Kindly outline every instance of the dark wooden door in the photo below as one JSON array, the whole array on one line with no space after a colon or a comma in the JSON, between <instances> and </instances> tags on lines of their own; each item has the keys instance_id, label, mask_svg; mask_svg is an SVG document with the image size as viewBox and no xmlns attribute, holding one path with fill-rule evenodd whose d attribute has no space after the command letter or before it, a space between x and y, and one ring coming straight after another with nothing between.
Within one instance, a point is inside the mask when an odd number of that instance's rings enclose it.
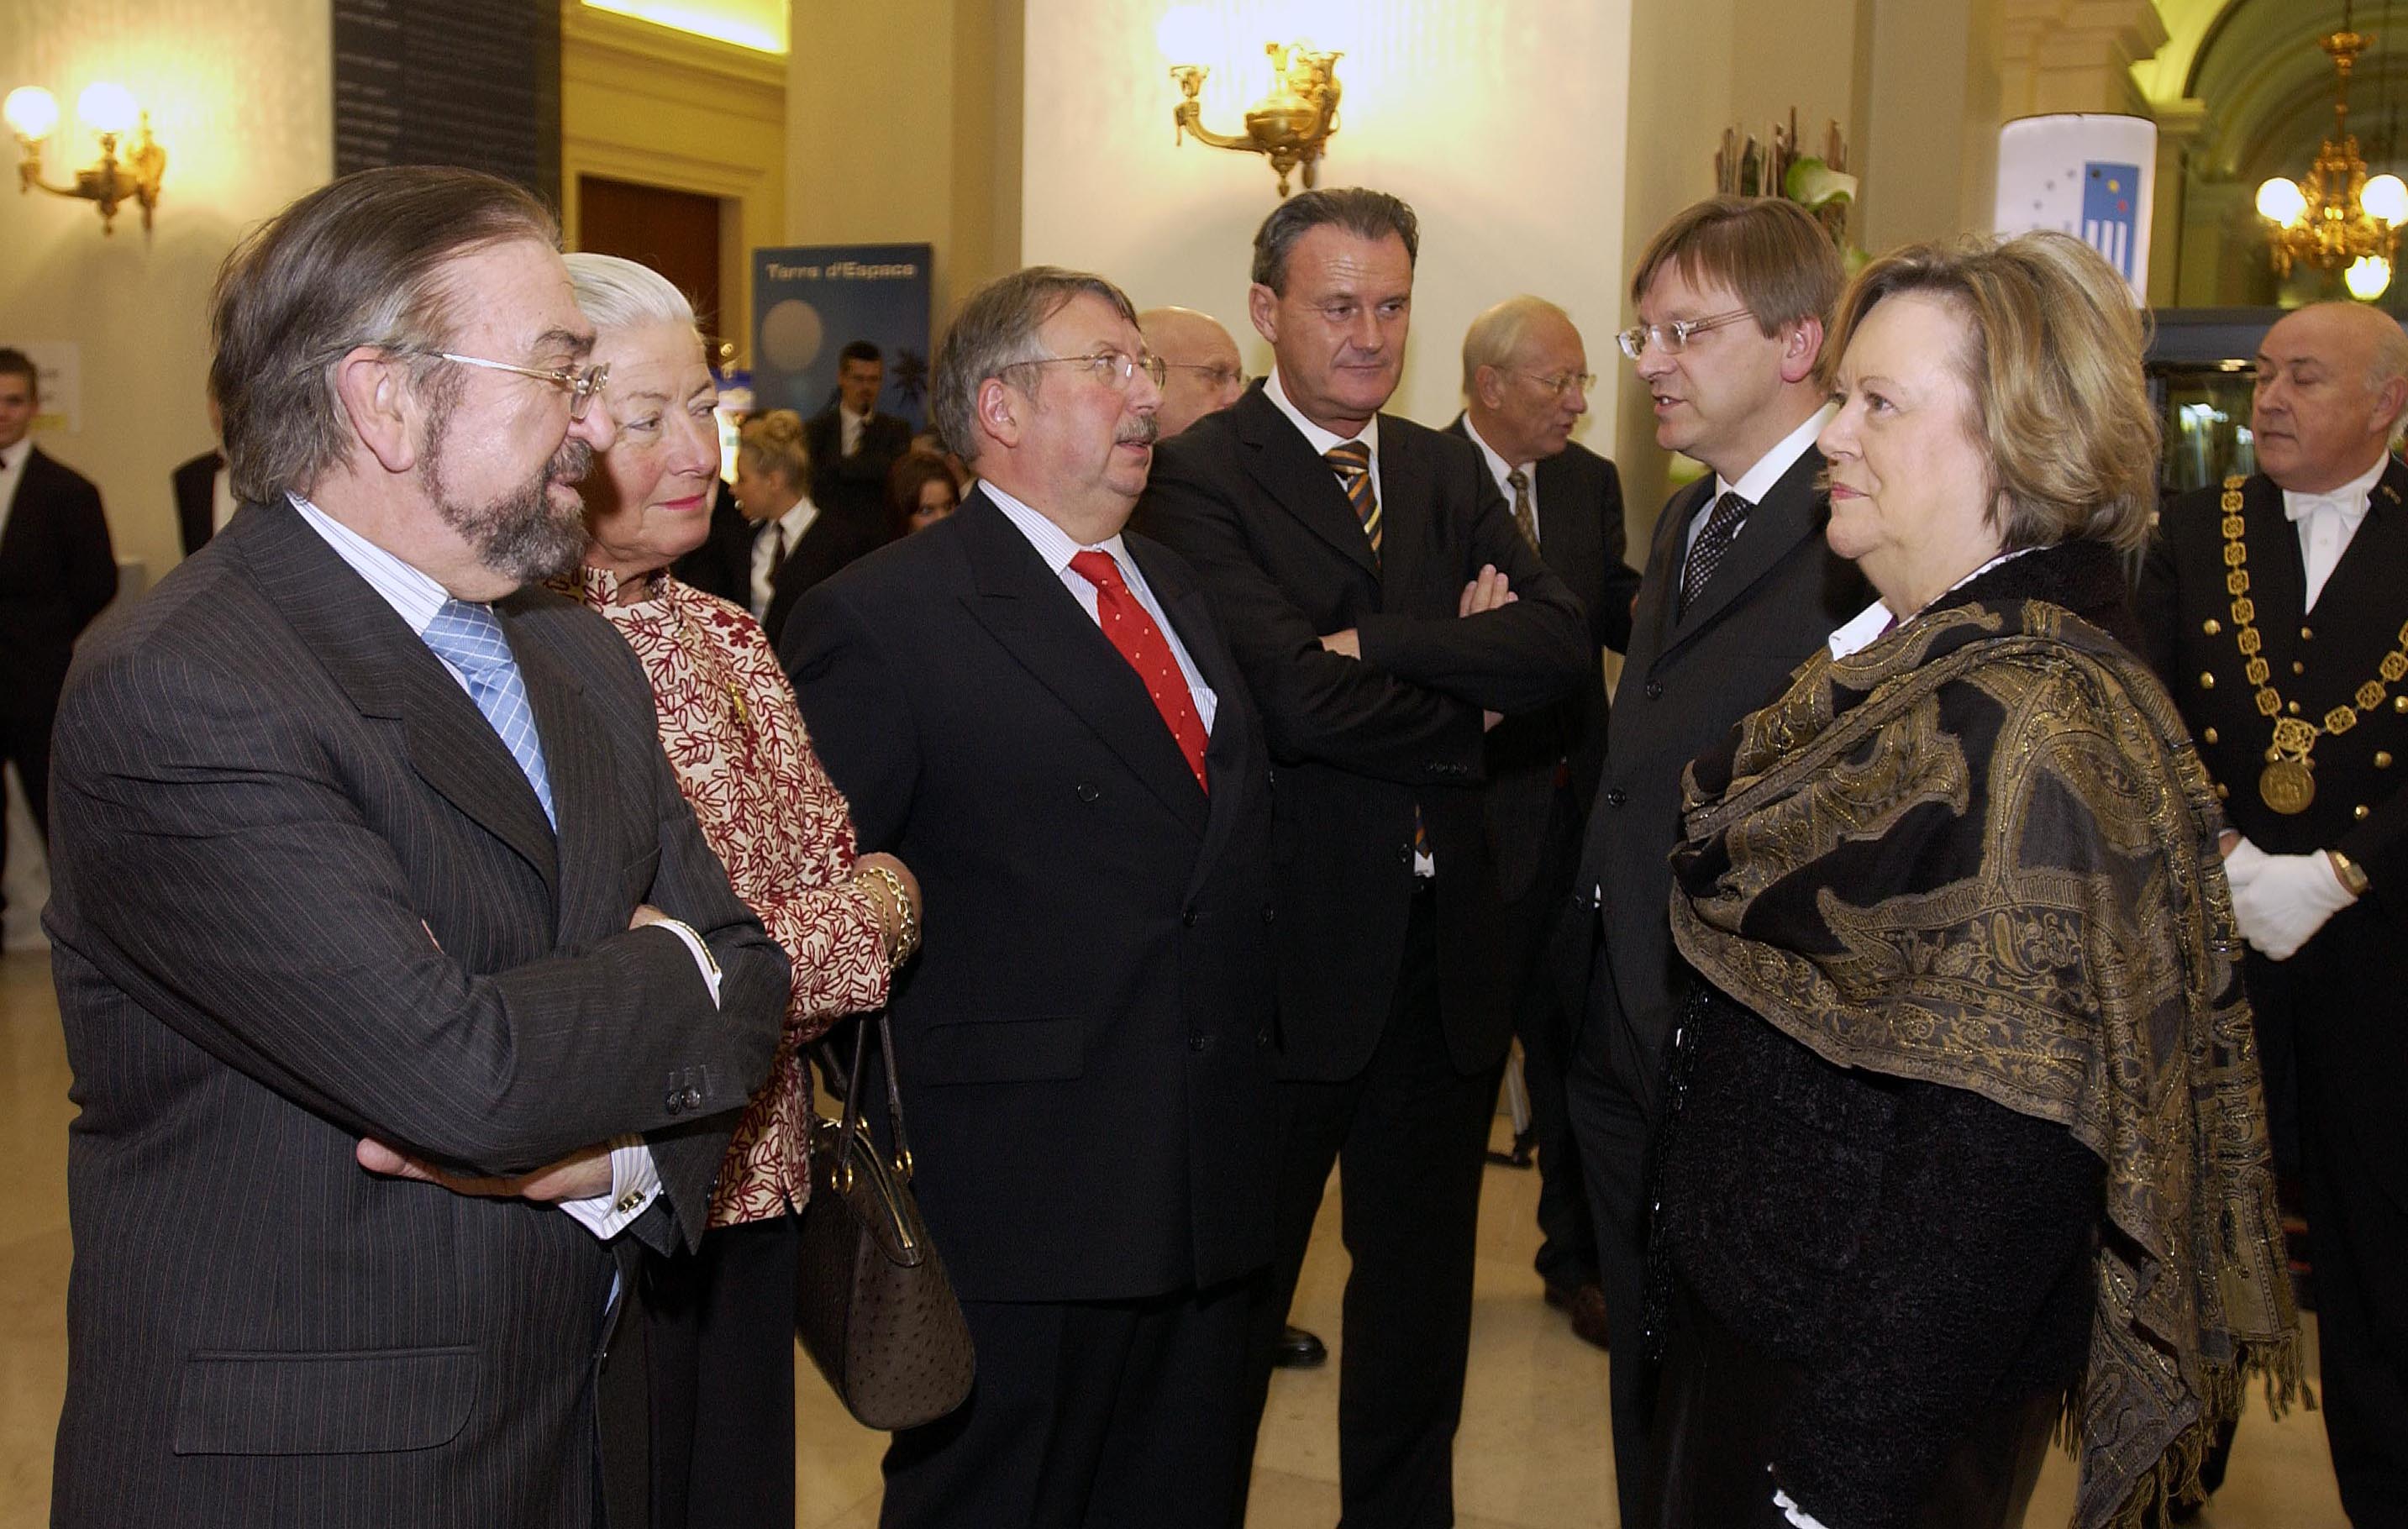
<instances>
[{"instance_id":1,"label":"dark wooden door","mask_svg":"<svg viewBox=\"0 0 2408 1529\"><path fill-rule=\"evenodd\" d=\"M580 176L580 248L637 261L661 273L691 298L705 336L719 336L719 309L721 204L717 198L588 175Z\"/></svg>"}]
</instances>

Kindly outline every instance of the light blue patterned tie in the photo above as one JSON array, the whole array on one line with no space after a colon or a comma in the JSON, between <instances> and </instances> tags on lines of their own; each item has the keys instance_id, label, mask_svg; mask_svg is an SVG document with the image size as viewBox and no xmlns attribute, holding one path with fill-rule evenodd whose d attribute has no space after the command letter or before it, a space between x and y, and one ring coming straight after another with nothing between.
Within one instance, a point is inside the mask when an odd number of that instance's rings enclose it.
<instances>
[{"instance_id":1,"label":"light blue patterned tie","mask_svg":"<svg viewBox=\"0 0 2408 1529\"><path fill-rule=\"evenodd\" d=\"M448 600L421 636L429 649L465 674L471 697L521 767L547 816L557 826L540 741L523 677L496 617L489 606Z\"/></svg>"}]
</instances>

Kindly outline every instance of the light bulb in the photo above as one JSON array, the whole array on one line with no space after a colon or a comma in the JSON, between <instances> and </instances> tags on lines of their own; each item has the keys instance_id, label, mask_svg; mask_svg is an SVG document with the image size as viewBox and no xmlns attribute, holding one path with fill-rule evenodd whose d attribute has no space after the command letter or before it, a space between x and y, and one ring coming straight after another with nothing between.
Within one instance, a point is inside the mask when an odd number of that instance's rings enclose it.
<instances>
[{"instance_id":1,"label":"light bulb","mask_svg":"<svg viewBox=\"0 0 2408 1529\"><path fill-rule=\"evenodd\" d=\"M2361 207L2371 215L2395 226L2408 222L2408 187L2398 176L2386 173L2371 178L2364 185L2361 195Z\"/></svg>"},{"instance_id":2,"label":"light bulb","mask_svg":"<svg viewBox=\"0 0 2408 1529\"><path fill-rule=\"evenodd\" d=\"M99 81L86 88L78 98L78 115L85 125L96 133L122 135L133 130L138 114L134 97L123 86Z\"/></svg>"},{"instance_id":3,"label":"light bulb","mask_svg":"<svg viewBox=\"0 0 2408 1529\"><path fill-rule=\"evenodd\" d=\"M2370 255L2361 257L2351 264L2344 274L2344 283L2351 295L2359 301L2372 302L2382 295L2390 283L2392 270L2390 263L2382 257Z\"/></svg>"},{"instance_id":4,"label":"light bulb","mask_svg":"<svg viewBox=\"0 0 2408 1529\"><path fill-rule=\"evenodd\" d=\"M11 130L22 139L35 142L47 138L55 128L59 118L59 108L55 100L48 91L39 87L26 86L10 91L0 111Z\"/></svg>"},{"instance_id":5,"label":"light bulb","mask_svg":"<svg viewBox=\"0 0 2408 1529\"><path fill-rule=\"evenodd\" d=\"M1167 10L1157 27L1157 42L1168 62L1176 65L1211 65L1218 59L1219 29L1200 5L1180 5Z\"/></svg>"},{"instance_id":6,"label":"light bulb","mask_svg":"<svg viewBox=\"0 0 2408 1529\"><path fill-rule=\"evenodd\" d=\"M2256 207L2260 216L2283 227L2297 223L2306 211L2306 198L2297 184L2288 179L2277 177L2265 180L2258 190Z\"/></svg>"}]
</instances>

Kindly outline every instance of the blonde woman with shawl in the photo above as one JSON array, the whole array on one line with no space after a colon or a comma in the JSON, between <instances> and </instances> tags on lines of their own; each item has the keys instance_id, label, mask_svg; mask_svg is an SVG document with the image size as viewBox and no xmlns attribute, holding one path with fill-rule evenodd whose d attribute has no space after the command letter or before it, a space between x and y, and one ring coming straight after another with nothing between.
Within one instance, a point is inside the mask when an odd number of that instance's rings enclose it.
<instances>
[{"instance_id":1,"label":"blonde woman with shawl","mask_svg":"<svg viewBox=\"0 0 2408 1529\"><path fill-rule=\"evenodd\" d=\"M2195 1490L2200 1451L2254 1366L2293 1384L2295 1326L2274 1215L2259 1089L2211 785L2171 703L2140 658L2122 564L2147 534L2157 436L2142 379L2143 324L2117 276L2072 238L2035 236L1899 251L1868 267L1843 297L1828 348L1837 410L1825 429L1834 550L1857 562L1882 599L1800 666L1786 693L1690 768L1670 909L1676 943L1701 978L1683 1021L1660 1178L1657 1294L1666 1361L1650 1466L1661 1526L1975 1529L2019 1524L2053 1427L2065 1418L2080 1457L2078 1526L2137 1522Z\"/></svg>"}]
</instances>

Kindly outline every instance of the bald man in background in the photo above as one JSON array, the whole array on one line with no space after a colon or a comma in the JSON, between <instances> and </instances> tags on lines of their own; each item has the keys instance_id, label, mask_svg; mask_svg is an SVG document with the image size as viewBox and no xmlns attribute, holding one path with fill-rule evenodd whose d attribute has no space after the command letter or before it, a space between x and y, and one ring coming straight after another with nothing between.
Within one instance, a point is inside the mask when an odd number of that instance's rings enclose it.
<instances>
[{"instance_id":1,"label":"bald man in background","mask_svg":"<svg viewBox=\"0 0 2408 1529\"><path fill-rule=\"evenodd\" d=\"M1233 405L1243 393L1246 379L1237 345L1226 327L1208 314L1178 306L1148 309L1139 316L1140 330L1149 349L1165 360L1168 370L1157 419L1162 438L1176 436L1200 418Z\"/></svg>"}]
</instances>

